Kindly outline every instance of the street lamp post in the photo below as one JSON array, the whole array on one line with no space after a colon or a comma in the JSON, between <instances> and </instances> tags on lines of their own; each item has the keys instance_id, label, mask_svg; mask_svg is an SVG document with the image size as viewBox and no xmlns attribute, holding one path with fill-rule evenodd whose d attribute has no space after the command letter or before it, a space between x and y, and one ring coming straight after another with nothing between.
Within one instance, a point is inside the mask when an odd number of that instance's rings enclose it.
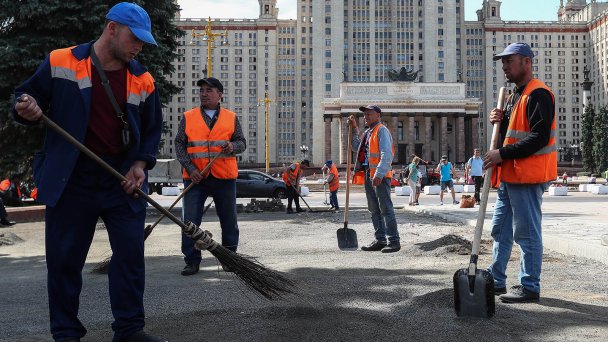
<instances>
[{"instance_id":1,"label":"street lamp post","mask_svg":"<svg viewBox=\"0 0 608 342\"><path fill-rule=\"evenodd\" d=\"M306 145L301 145L300 148L300 150L303 155L303 159L306 159L307 158L307 154L309 151L309 147Z\"/></svg>"},{"instance_id":2,"label":"street lamp post","mask_svg":"<svg viewBox=\"0 0 608 342\"><path fill-rule=\"evenodd\" d=\"M194 45L194 39L202 35L202 41L207 42L207 77L212 77L212 51L215 47L213 44L216 37L223 37L221 44L223 46L228 46L229 44L227 40L228 35L226 29L224 33L213 33L212 30L211 19L209 16L208 22L204 29L202 33L196 33L193 28L191 35L192 35L191 45Z\"/></svg>"},{"instance_id":3,"label":"street lamp post","mask_svg":"<svg viewBox=\"0 0 608 342\"><path fill-rule=\"evenodd\" d=\"M577 144L572 144L571 146L570 144L571 152L572 156L571 165L574 166L575 160L578 155L578 151L579 147Z\"/></svg>"},{"instance_id":4,"label":"street lamp post","mask_svg":"<svg viewBox=\"0 0 608 342\"><path fill-rule=\"evenodd\" d=\"M269 141L268 137L269 131L269 105L272 101L268 96L268 92L265 92L265 98L262 100L258 100L258 102L263 102L265 105L265 165L266 173L269 173Z\"/></svg>"}]
</instances>

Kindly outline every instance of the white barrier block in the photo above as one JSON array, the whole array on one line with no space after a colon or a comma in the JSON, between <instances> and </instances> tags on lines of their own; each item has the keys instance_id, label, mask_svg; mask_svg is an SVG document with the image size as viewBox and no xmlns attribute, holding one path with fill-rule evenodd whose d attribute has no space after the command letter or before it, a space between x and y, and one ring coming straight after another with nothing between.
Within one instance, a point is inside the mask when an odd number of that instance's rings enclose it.
<instances>
[{"instance_id":1,"label":"white barrier block","mask_svg":"<svg viewBox=\"0 0 608 342\"><path fill-rule=\"evenodd\" d=\"M180 193L180 189L177 187L163 187L161 192L163 196L178 196Z\"/></svg>"},{"instance_id":2,"label":"white barrier block","mask_svg":"<svg viewBox=\"0 0 608 342\"><path fill-rule=\"evenodd\" d=\"M566 187L549 187L549 195L552 196L567 196L568 192L568 188Z\"/></svg>"},{"instance_id":3,"label":"white barrier block","mask_svg":"<svg viewBox=\"0 0 608 342\"><path fill-rule=\"evenodd\" d=\"M608 186L600 185L596 186L594 186L591 191L592 194L608 194Z\"/></svg>"},{"instance_id":4,"label":"white barrier block","mask_svg":"<svg viewBox=\"0 0 608 342\"><path fill-rule=\"evenodd\" d=\"M440 193L441 187L438 185L428 185L424 187L424 194L427 195L437 195Z\"/></svg>"},{"instance_id":5,"label":"white barrier block","mask_svg":"<svg viewBox=\"0 0 608 342\"><path fill-rule=\"evenodd\" d=\"M475 191L475 185L464 185L464 191L462 192L467 193L474 193Z\"/></svg>"},{"instance_id":6,"label":"white barrier block","mask_svg":"<svg viewBox=\"0 0 608 342\"><path fill-rule=\"evenodd\" d=\"M454 192L457 193L463 193L464 191L464 186L459 184L458 185L454 185Z\"/></svg>"},{"instance_id":7,"label":"white barrier block","mask_svg":"<svg viewBox=\"0 0 608 342\"><path fill-rule=\"evenodd\" d=\"M579 184L579 192L587 192L587 185L589 184Z\"/></svg>"},{"instance_id":8,"label":"white barrier block","mask_svg":"<svg viewBox=\"0 0 608 342\"><path fill-rule=\"evenodd\" d=\"M587 192L592 193L594 193L595 188L597 188L602 185L598 184L587 184Z\"/></svg>"},{"instance_id":9,"label":"white barrier block","mask_svg":"<svg viewBox=\"0 0 608 342\"><path fill-rule=\"evenodd\" d=\"M409 196L411 192L411 188L408 186L406 187L395 187L395 192L396 196Z\"/></svg>"},{"instance_id":10,"label":"white barrier block","mask_svg":"<svg viewBox=\"0 0 608 342\"><path fill-rule=\"evenodd\" d=\"M308 196L310 192L308 187L302 186L300 188L300 195L303 197Z\"/></svg>"}]
</instances>

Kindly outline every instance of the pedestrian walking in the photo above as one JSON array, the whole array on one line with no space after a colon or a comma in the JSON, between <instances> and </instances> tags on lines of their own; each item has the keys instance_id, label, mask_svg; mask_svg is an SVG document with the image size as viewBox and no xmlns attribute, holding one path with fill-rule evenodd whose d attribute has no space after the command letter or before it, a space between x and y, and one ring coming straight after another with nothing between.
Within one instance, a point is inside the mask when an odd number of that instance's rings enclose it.
<instances>
[{"instance_id":1,"label":"pedestrian walking","mask_svg":"<svg viewBox=\"0 0 608 342\"><path fill-rule=\"evenodd\" d=\"M333 160L328 160L324 165L323 169L328 171L328 175L324 183L328 184L330 192L330 201L331 209L339 210L337 195L338 190L340 187L339 178L339 174L336 165L331 161Z\"/></svg>"},{"instance_id":2,"label":"pedestrian walking","mask_svg":"<svg viewBox=\"0 0 608 342\"><path fill-rule=\"evenodd\" d=\"M219 219L222 232L222 246L236 253L239 240L236 205L236 181L238 174L236 155L242 153L246 148L246 141L236 114L220 105L224 89L222 84L217 78L209 77L197 81L201 105L185 112L179 124L174 143L176 156L183 168L184 189L192 183L196 184L183 197L182 213L183 219L200 226L207 197L211 196ZM181 249L184 256L185 265L181 272L183 276L195 275L199 270L202 258L201 251L195 248L195 241L182 233ZM205 174L200 173L218 153L222 154ZM224 271L231 271L226 266L222 265Z\"/></svg>"},{"instance_id":3,"label":"pedestrian walking","mask_svg":"<svg viewBox=\"0 0 608 342\"><path fill-rule=\"evenodd\" d=\"M288 205L286 211L287 214L293 214L294 212L291 204L295 201L296 211L297 213L305 211L300 207L299 200L299 188L303 170L310 166L310 162L305 159L300 162L295 162L285 169L282 175L282 178L286 185L286 192L288 200Z\"/></svg>"},{"instance_id":4,"label":"pedestrian walking","mask_svg":"<svg viewBox=\"0 0 608 342\"><path fill-rule=\"evenodd\" d=\"M448 157L444 154L441 158L440 164L437 166L436 171L440 173L440 182L441 186L440 197L440 205L443 205L443 196L446 189L450 190L454 205L460 204L455 198L454 184L453 183L452 176L455 172L454 166L448 161Z\"/></svg>"},{"instance_id":5,"label":"pedestrian walking","mask_svg":"<svg viewBox=\"0 0 608 342\"><path fill-rule=\"evenodd\" d=\"M121 2L112 7L107 14L102 34L96 41L53 51L46 58L31 77L16 89L14 115L17 122L26 125L38 125L42 112L128 179L120 184L112 174L99 167L95 161L74 149L72 145L53 130L46 130L43 152L35 155L33 165L35 182L38 189L38 201L46 205L46 256L48 275L47 279L51 334L56 341L79 341L87 332L78 317L83 268L99 217L104 221L111 243L113 254L108 271L110 300L113 317L114 341L161 341L143 331L145 318L143 300L145 280L144 247L144 229L146 210L146 202L133 193L137 187L147 192L146 170L153 168L163 126L160 100L153 77L134 59L145 43L157 45L152 35L150 18L144 9L133 3Z\"/></svg>"},{"instance_id":6,"label":"pedestrian walking","mask_svg":"<svg viewBox=\"0 0 608 342\"><path fill-rule=\"evenodd\" d=\"M490 123L500 122L501 139L504 139L503 146L496 150L488 151L485 156L483 168L498 166L494 183L499 188L492 223L493 251L493 262L488 269L494 278L495 294L502 294L499 300L509 303L538 302L540 295L540 279L543 249L541 228L542 214L541 206L543 193L557 177L556 125L554 96L550 88L540 80L533 77L532 65L535 54L526 43L512 43L503 52L494 56L493 61L501 60L503 71L508 82L515 83L515 88L508 100L505 110L493 109L490 115ZM506 267L511 255L513 243L517 243L521 251L518 285L512 286L507 294L506 287Z\"/></svg>"},{"instance_id":7,"label":"pedestrian walking","mask_svg":"<svg viewBox=\"0 0 608 342\"><path fill-rule=\"evenodd\" d=\"M483 184L483 169L482 171L483 164L483 160L480 155L480 149L475 147L474 151L474 155L467 161L466 168L466 172L469 177L471 177L474 182L475 186L475 191L474 196L476 204L480 205L480 191Z\"/></svg>"},{"instance_id":8,"label":"pedestrian walking","mask_svg":"<svg viewBox=\"0 0 608 342\"><path fill-rule=\"evenodd\" d=\"M392 137L389 130L380 122L381 110L378 106L369 105L358 109L364 114L366 129L360 137L359 134L355 115L350 116L348 121L353 130L352 145L354 150L357 154L353 184L356 180L363 180L368 205L375 233L375 240L369 244L360 248L364 251L381 251L386 254L399 251L401 247L393 205L391 198L391 172L394 153Z\"/></svg>"},{"instance_id":9,"label":"pedestrian walking","mask_svg":"<svg viewBox=\"0 0 608 342\"><path fill-rule=\"evenodd\" d=\"M409 185L411 190L409 198L409 205L412 206L416 205L417 199L417 186L420 174L417 167L419 163L420 159L418 157L414 157L412 161L408 166L409 171L406 180L407 184Z\"/></svg>"}]
</instances>

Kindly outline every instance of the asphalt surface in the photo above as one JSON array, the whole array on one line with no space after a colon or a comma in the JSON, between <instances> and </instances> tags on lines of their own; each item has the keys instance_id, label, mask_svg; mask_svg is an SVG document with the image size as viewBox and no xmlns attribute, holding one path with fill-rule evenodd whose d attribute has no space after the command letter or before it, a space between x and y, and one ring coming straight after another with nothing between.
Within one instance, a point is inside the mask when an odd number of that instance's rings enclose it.
<instances>
[{"instance_id":1,"label":"asphalt surface","mask_svg":"<svg viewBox=\"0 0 608 342\"><path fill-rule=\"evenodd\" d=\"M541 302L537 304L503 304L497 301L496 314L493 319L459 318L454 314L452 276L456 270L467 266L468 258L465 240L473 236L473 228L459 223L451 223L439 217L398 209L397 215L403 248L400 252L388 255L374 252L344 252L337 249L336 230L343 227L343 213L308 213L289 215L282 213L239 214L241 237L239 252L256 257L267 266L283 272L298 284L299 293L280 301L269 301L251 292L231 274L223 272L211 255L205 252L201 272L191 277L183 277L179 273L183 265L178 227L166 220L157 227L146 243L147 271L145 300L147 320L146 330L171 341L508 341L606 341L608 334L608 273L604 264L585 258L560 254L547 250L544 256ZM50 341L46 288L43 223L23 223L0 231L15 234L24 241L0 247L0 341ZM107 276L88 273L95 264L109 255L107 235L101 228L96 234L85 268L79 316L89 332L83 341L110 341L112 317L107 292ZM356 208L350 213L349 226L357 231L360 245L370 242L373 237L368 211ZM508 286L517 284L518 256L516 247L508 271ZM220 236L219 223L212 213L204 219L203 227ZM487 266L491 258L489 241L486 236L479 266Z\"/></svg>"}]
</instances>

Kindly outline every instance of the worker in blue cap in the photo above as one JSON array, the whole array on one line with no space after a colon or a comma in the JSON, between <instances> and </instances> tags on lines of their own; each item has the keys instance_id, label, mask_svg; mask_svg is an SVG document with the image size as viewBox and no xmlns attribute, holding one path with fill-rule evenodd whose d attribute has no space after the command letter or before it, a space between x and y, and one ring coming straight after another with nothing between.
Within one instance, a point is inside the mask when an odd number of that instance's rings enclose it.
<instances>
[{"instance_id":1,"label":"worker in blue cap","mask_svg":"<svg viewBox=\"0 0 608 342\"><path fill-rule=\"evenodd\" d=\"M35 155L33 165L35 182L38 188L38 201L46 205L46 256L48 275L48 291L51 333L55 341L80 341L87 332L78 317L83 267L94 235L97 222L101 218L106 226L113 253L108 272L110 301L114 320L112 327L114 334L113 341L129 342L138 341L162 341L142 331L145 323L143 300L145 283L144 234L146 203L133 192L137 187L147 193L146 171L154 167L163 124L160 99L152 75L134 59L146 44L157 45L151 33L151 21L145 10L134 3L122 2L112 7L107 14L103 32L96 41L52 51L29 79L15 90L14 120L25 125L37 125L43 113L127 178L122 184L89 157L80 153L61 136L51 130L46 131L43 153Z\"/></svg>"},{"instance_id":2,"label":"worker in blue cap","mask_svg":"<svg viewBox=\"0 0 608 342\"><path fill-rule=\"evenodd\" d=\"M330 201L331 209L339 210L339 207L337 197L337 192L340 188L339 177L339 173L335 164L331 160L327 160L322 169L328 171L328 175L325 180L325 184L328 184L330 192Z\"/></svg>"}]
</instances>

